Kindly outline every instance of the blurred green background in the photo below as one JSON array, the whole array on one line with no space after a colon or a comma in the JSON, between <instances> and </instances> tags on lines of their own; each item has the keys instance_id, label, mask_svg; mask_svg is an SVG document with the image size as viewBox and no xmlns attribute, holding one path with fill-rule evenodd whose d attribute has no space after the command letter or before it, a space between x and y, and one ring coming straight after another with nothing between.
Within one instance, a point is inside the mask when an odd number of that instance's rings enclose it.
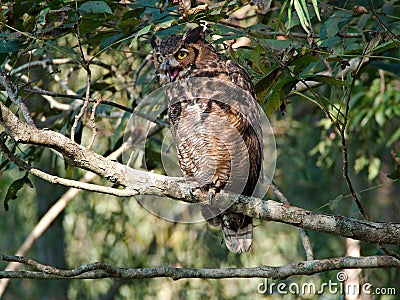
<instances>
[{"instance_id":1,"label":"blurred green background","mask_svg":"<svg viewBox=\"0 0 400 300\"><path fill-rule=\"evenodd\" d=\"M350 196L342 171L341 136L332 121L342 122L347 100L350 99L346 136L349 156L349 174L370 219L376 221L399 222L399 171L390 151L399 152L400 122L400 40L400 1L253 1L194 1L183 11L175 1L26 1L0 1L0 65L19 88L19 94L29 107L39 127L53 129L69 136L81 102L67 97L56 97L57 102L69 104L70 110L53 109L41 95L32 93L33 86L63 94L73 91L83 97L86 89L86 73L81 62L80 43L92 70L91 97L135 108L143 97L157 88L154 69L148 55L152 51L148 40L156 30L158 35L182 34L185 30L205 21L213 33L209 38L222 55L240 63L252 77L259 95L260 103L270 117L277 145L277 165L274 179L292 204L312 211L361 218ZM92 262L101 261L120 267L154 267L163 265L200 268L278 266L305 260L298 229L284 224L255 220L254 238L251 252L239 255L229 253L221 242L221 232L204 223L182 224L166 221L147 211L134 199L119 198L81 191L68 205L25 256L56 267L69 269ZM3 299L216 299L281 299L281 295L262 295L256 291L263 279L184 279L176 281L162 278L122 281L109 279L89 280L11 280ZM9 201L9 210L0 209L0 253L13 255L39 220L68 189L29 176L35 188L24 185L18 192L16 200ZM97 136L92 150L106 156L120 147L130 114L110 105L99 105L96 117ZM0 137L18 157L51 174L79 180L86 172L73 168L48 149L17 144L1 128ZM344 256L346 251L345 238L313 232L309 232L316 259ZM362 271L362 280L378 287L400 287L400 275L396 269L372 269ZM164 129L148 138L145 150L147 168L162 175L164 171L160 160L161 142L168 131ZM12 183L26 174L6 161L0 152L0 189L3 202ZM295 276L283 281L287 283L321 283L336 279L336 270L311 276ZM92 134L88 115L78 124L77 139L87 146ZM347 63L363 55L368 55L368 61L343 78L340 73ZM306 79L320 82L316 86L297 92L291 91L295 84ZM383 254L377 245L361 243L361 255ZM315 295L289 295L284 299L314 299ZM5 92L0 90L0 100L10 105ZM322 299L340 299L341 295L325 294ZM93 182L102 185L110 184L97 177ZM376 296L377 299L396 299L396 296ZM144 167L138 154L136 167ZM201 6L207 3L208 9L189 10ZM277 199L270 191L266 198ZM389 246L391 250L399 252L399 247ZM0 261L0 268L4 269L7 263ZM306 40L313 35L313 45ZM322 71L326 77L314 76Z\"/></svg>"}]
</instances>

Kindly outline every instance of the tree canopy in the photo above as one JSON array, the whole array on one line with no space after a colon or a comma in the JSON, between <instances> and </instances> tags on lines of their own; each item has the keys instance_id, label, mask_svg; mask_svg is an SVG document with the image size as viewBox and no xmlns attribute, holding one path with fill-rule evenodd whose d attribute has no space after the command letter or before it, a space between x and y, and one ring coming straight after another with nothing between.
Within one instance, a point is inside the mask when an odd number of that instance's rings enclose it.
<instances>
[{"instance_id":1,"label":"tree canopy","mask_svg":"<svg viewBox=\"0 0 400 300\"><path fill-rule=\"evenodd\" d=\"M342 275L360 285L370 282L376 295L399 293L400 279L399 181L400 173L400 0L367 1L301 0L269 1L143 1L46 1L0 1L0 187L2 204L0 229L0 294L4 299L27 298L67 299L198 298L280 298L261 292L266 277L270 283L321 285L329 281L344 283ZM159 87L152 62L150 39L154 34L163 37L179 34L197 26L207 28L207 39L222 56L240 64L252 78L261 108L269 118L276 145L276 164L274 180L263 198L237 197L231 209L255 218L254 240L251 252L239 255L229 253L221 241L221 233L202 221L189 224L162 219L144 206L145 200L157 202L162 210L174 212L171 203L197 202L206 199L205 194L192 197L179 172L169 172L168 164L176 164L175 152L167 146L170 136L166 111L161 109L157 92ZM289 292L288 299L314 296ZM219 204L235 195L222 192ZM128 141L135 151L125 151ZM331 293L327 299L337 299L338 294ZM90 282L83 278L99 278Z\"/></svg>"}]
</instances>

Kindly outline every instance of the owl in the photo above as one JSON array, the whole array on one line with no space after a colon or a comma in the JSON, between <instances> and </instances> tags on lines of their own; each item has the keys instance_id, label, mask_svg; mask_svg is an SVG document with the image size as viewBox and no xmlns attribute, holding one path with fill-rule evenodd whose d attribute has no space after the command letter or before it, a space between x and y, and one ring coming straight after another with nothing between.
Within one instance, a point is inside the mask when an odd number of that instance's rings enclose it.
<instances>
[{"instance_id":1,"label":"owl","mask_svg":"<svg viewBox=\"0 0 400 300\"><path fill-rule=\"evenodd\" d=\"M180 36L173 36L163 39L153 36L151 42L153 49L153 60L159 83L170 88L167 93L168 103L168 114L175 143L180 167L185 178L197 184L192 188L208 192L210 203L202 206L202 215L210 224L221 227L225 243L229 251L236 253L248 252L251 246L253 233L252 219L242 214L226 212L213 206L213 201L218 201L216 196L222 189L248 196L253 196L262 172L263 147L259 112L254 87L248 74L235 61L223 59L206 39L203 27L197 27ZM246 95L245 97L237 97L241 93L223 91L226 86L232 86Z\"/></svg>"}]
</instances>

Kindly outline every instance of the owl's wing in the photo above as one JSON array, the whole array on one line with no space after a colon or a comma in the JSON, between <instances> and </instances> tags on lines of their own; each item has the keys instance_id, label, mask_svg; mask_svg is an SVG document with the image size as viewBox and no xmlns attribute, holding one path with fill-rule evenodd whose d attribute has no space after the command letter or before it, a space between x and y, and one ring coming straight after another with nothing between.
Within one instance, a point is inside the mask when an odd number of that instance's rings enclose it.
<instances>
[{"instance_id":1,"label":"owl's wing","mask_svg":"<svg viewBox=\"0 0 400 300\"><path fill-rule=\"evenodd\" d=\"M256 99L256 96L253 84L252 83L250 76L246 73L244 69L241 67L235 62L231 60L226 60L228 61L224 61L226 70L228 74L230 81L234 83L236 85L249 92L250 92L253 97L253 99Z\"/></svg>"},{"instance_id":2,"label":"owl's wing","mask_svg":"<svg viewBox=\"0 0 400 300\"><path fill-rule=\"evenodd\" d=\"M246 72L246 71L235 62L231 60L223 61L229 81L251 94L250 96L244 97L238 97L244 99L237 99L234 104L236 109L241 113L246 121L246 126L247 128L244 137L246 140L246 145L248 146L251 165L250 178L254 182L249 182L249 185L245 187L244 195L252 196L251 195L257 183L258 179L263 177L262 163L263 157L263 141L260 116L260 110L255 92L250 76Z\"/></svg>"}]
</instances>

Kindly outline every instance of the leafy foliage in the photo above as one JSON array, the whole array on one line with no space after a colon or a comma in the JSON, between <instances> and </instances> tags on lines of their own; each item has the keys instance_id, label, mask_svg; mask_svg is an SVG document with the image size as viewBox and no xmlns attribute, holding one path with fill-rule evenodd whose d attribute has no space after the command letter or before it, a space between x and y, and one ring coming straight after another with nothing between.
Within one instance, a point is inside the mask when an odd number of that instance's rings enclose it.
<instances>
[{"instance_id":1,"label":"leafy foliage","mask_svg":"<svg viewBox=\"0 0 400 300\"><path fill-rule=\"evenodd\" d=\"M90 110L97 99L104 100L96 109L96 137L93 150L105 156L120 147L131 110L138 107L142 98L157 88L154 70L148 56L151 51L149 40L153 34L164 36L183 33L186 29L207 23L210 33L208 38L222 55L241 64L252 77L261 106L270 117L273 125L279 154L275 179L287 197L297 206L339 214L359 216L342 176L343 167L341 126L346 122L345 137L348 143L350 175L372 220L398 221L398 185L399 171L398 154L400 131L400 59L400 1L308 1L302 0L268 1L265 11L249 2L231 1L192 2L188 7L186 1L63 1L3 1L0 16L0 68L18 89L18 95L27 105L39 128L49 128L70 136L87 91L87 68L91 70L90 89ZM303 255L296 230L280 224L257 224L253 252L239 257L226 252L217 233L203 224L187 226L158 219L140 206L135 200L107 199L88 193L81 193L66 209L61 230L65 235L67 268L97 260L130 267L166 265L205 267L245 266L288 263L302 259ZM170 298L224 298L257 297L258 280L182 281L175 283L160 278L155 289L154 281L139 280L132 283L104 281L85 282L77 281L63 287L70 299L96 299L114 291L119 299L159 297L168 291ZM0 187L5 208L10 200L18 196L20 200L7 213L0 211L0 231L14 237L2 242L0 248L15 251L41 214L39 205L49 206L58 199L55 193L48 193L38 201L33 189L24 188L31 180L0 155ZM83 172L70 167L54 153L42 148L21 145L8 138L4 131L0 137L16 156L60 176L79 180ZM161 144L168 130L159 130L149 138L142 152L137 153L136 165L141 168L145 162L152 172L164 173L161 160ZM311 233L317 258L344 255L344 242L338 238ZM8 298L37 297L46 298L39 282L35 287L23 282L12 282ZM369 281L388 286L399 286L400 275L377 269L369 274ZM87 146L93 134L89 112L80 121L75 130L76 140ZM21 113L2 89L0 99L16 113ZM376 245L363 245L364 255L380 251ZM306 279L317 282L337 277L333 274L324 274L320 278ZM306 280L297 278L288 280L298 282ZM98 178L98 184L108 184ZM62 239L51 241L63 244ZM165 122L165 113L159 117ZM147 163L142 160L146 153Z\"/></svg>"},{"instance_id":2,"label":"leafy foliage","mask_svg":"<svg viewBox=\"0 0 400 300\"><path fill-rule=\"evenodd\" d=\"M32 188L33 188L33 185L27 176L25 174L25 176L21 178L14 181L9 187L5 196L4 201L4 208L7 212L9 208L8 202L11 200L13 200L17 199L17 194L20 189L25 185L27 185Z\"/></svg>"}]
</instances>

